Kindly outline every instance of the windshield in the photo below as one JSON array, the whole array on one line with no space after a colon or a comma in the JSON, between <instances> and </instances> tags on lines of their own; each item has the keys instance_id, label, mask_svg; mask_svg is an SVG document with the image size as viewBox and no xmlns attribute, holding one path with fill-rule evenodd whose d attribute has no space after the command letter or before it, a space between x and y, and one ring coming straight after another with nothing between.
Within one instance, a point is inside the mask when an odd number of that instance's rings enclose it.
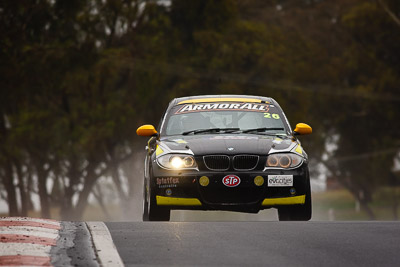
<instances>
[{"instance_id":1,"label":"windshield","mask_svg":"<svg viewBox=\"0 0 400 267\"><path fill-rule=\"evenodd\" d=\"M255 133L263 134L263 132L270 134L286 134L288 129L286 123L284 123L285 119L283 114L279 108L273 105L261 103L260 104L248 103L227 103L215 103L193 104L180 105L173 108L170 111L163 128L163 134L168 135L179 135L193 131L199 130L220 128L218 129L232 129L228 131L202 131L199 133L232 133L233 128L238 133L247 130L265 128L263 131L255 131Z\"/></svg>"}]
</instances>

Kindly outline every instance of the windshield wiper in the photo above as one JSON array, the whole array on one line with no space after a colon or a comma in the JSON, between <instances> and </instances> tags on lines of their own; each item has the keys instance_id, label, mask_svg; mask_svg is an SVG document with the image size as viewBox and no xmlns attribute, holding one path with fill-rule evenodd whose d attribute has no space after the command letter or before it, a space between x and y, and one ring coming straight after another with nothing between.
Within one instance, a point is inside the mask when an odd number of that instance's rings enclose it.
<instances>
[{"instance_id":1,"label":"windshield wiper","mask_svg":"<svg viewBox=\"0 0 400 267\"><path fill-rule=\"evenodd\" d=\"M222 131L225 133L229 133L241 130L238 128L212 128L210 129L203 129L193 130L187 131L182 133L182 135L187 135L191 133L195 134L211 132L218 132L218 133Z\"/></svg>"},{"instance_id":2,"label":"windshield wiper","mask_svg":"<svg viewBox=\"0 0 400 267\"><path fill-rule=\"evenodd\" d=\"M257 132L257 133L262 132L273 130L284 130L284 128L271 128L261 127L263 128L258 128L243 130L242 133L246 133Z\"/></svg>"}]
</instances>

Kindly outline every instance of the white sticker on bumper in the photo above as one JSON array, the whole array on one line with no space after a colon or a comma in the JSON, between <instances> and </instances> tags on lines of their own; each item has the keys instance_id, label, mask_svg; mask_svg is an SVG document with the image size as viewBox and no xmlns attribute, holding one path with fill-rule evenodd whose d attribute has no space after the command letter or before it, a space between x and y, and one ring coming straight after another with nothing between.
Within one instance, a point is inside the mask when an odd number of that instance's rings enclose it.
<instances>
[{"instance_id":1,"label":"white sticker on bumper","mask_svg":"<svg viewBox=\"0 0 400 267\"><path fill-rule=\"evenodd\" d=\"M268 187L279 187L284 186L282 187L289 186L293 186L293 175L268 175Z\"/></svg>"}]
</instances>

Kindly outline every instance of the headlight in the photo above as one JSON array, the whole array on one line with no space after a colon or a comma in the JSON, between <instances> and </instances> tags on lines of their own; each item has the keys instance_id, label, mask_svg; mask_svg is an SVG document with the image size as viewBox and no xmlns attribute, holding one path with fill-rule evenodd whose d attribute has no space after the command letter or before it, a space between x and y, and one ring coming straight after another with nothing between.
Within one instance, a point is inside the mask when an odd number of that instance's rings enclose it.
<instances>
[{"instance_id":1,"label":"headlight","mask_svg":"<svg viewBox=\"0 0 400 267\"><path fill-rule=\"evenodd\" d=\"M290 153L278 153L276 154L272 154L267 157L266 166L266 167L287 168L293 168L298 166L302 163L303 159L303 158L298 155Z\"/></svg>"},{"instance_id":2,"label":"headlight","mask_svg":"<svg viewBox=\"0 0 400 267\"><path fill-rule=\"evenodd\" d=\"M197 168L197 165L195 160L193 156L189 155L175 154L168 154L166 155L160 156L157 160L158 163L163 167L169 169L190 169Z\"/></svg>"}]
</instances>

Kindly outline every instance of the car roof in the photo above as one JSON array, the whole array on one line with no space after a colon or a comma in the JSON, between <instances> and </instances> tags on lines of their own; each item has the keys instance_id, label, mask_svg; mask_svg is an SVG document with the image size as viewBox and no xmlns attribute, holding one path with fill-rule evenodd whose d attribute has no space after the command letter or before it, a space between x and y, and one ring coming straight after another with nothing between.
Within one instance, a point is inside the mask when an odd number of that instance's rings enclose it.
<instances>
[{"instance_id":1,"label":"car roof","mask_svg":"<svg viewBox=\"0 0 400 267\"><path fill-rule=\"evenodd\" d=\"M172 106L183 104L198 103L203 103L208 102L206 103L215 102L242 102L265 103L275 103L275 102L272 98L268 97L259 96L245 95L199 95L197 96L193 96L176 98L171 101L170 104Z\"/></svg>"}]
</instances>

